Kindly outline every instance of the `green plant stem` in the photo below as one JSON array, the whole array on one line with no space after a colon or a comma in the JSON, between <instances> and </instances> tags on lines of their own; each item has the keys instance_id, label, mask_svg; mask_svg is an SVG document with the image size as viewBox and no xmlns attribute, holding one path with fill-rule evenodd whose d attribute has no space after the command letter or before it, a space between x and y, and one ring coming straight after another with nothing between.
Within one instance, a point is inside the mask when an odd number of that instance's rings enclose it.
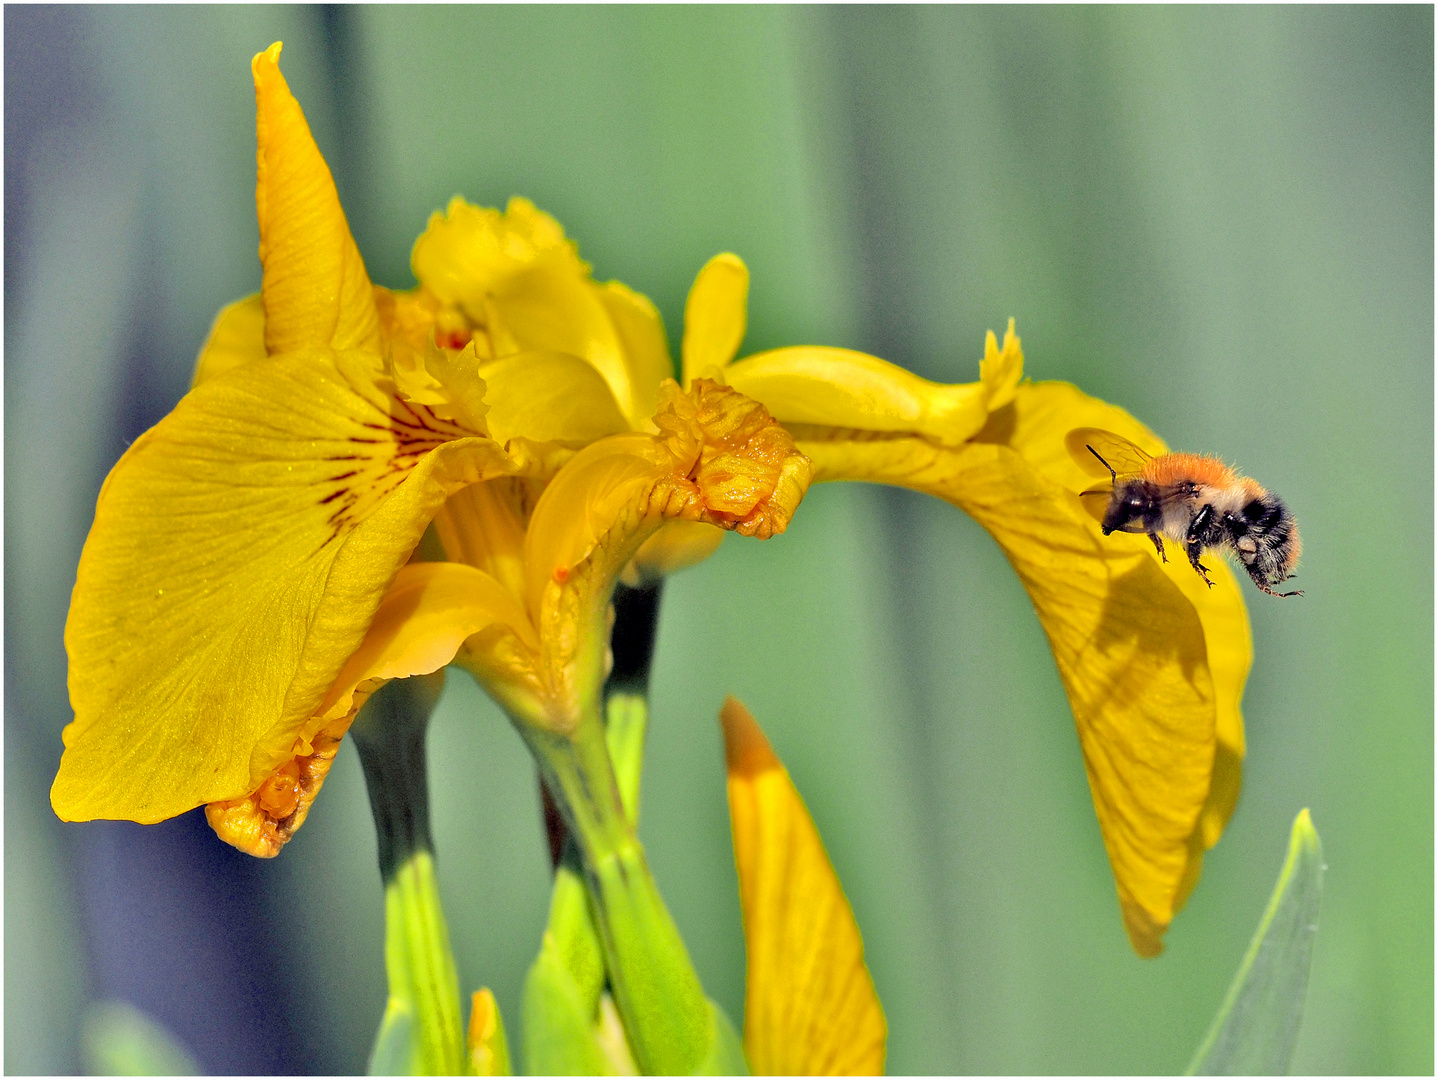
<instances>
[{"instance_id":1,"label":"green plant stem","mask_svg":"<svg viewBox=\"0 0 1438 1080\"><path fill-rule=\"evenodd\" d=\"M351 730L360 754L376 828L379 865L385 888L385 959L390 998L371 1059L371 1070L419 1075L447 1075L462 1072L468 1060L460 1017L459 986L437 885L428 818L424 735L443 680L418 678L391 682L370 697Z\"/></svg>"},{"instance_id":2,"label":"green plant stem","mask_svg":"<svg viewBox=\"0 0 1438 1080\"><path fill-rule=\"evenodd\" d=\"M708 1060L713 1035L709 1007L680 935L661 898L623 803L605 740L605 731L596 709L567 737L520 724L579 851L614 998L639 1067L648 1074L690 1074Z\"/></svg>"}]
</instances>

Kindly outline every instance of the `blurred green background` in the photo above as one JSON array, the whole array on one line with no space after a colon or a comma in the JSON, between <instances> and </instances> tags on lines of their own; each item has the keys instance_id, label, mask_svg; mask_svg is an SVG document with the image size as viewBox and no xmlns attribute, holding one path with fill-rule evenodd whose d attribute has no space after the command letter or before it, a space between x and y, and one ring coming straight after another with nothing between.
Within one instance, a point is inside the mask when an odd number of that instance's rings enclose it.
<instances>
[{"instance_id":1,"label":"blurred green background","mask_svg":"<svg viewBox=\"0 0 1438 1080\"><path fill-rule=\"evenodd\" d=\"M1433 1072L1433 13L1431 8L65 8L5 9L5 203L5 1071L75 1071L90 1003L123 998L169 1028L208 1071L359 1071L384 1004L381 892L358 758L346 746L307 825L279 859L261 864L224 850L195 814L161 826L59 824L46 799L68 717L60 629L99 481L126 444L178 400L214 311L257 286L251 54L283 38L285 71L327 156L374 280L405 288L411 242L453 193L490 205L521 192L558 217L602 279L619 278L656 299L676 348L684 295L704 259L737 251L753 272L747 351L800 341L860 347L948 382L975 378L984 332L1016 317L1032 378L1069 380L1132 411L1177 447L1223 454L1287 498L1304 528L1303 600L1277 602L1248 590L1256 653L1245 702L1250 747L1241 806L1156 962L1128 949L1067 703L1033 611L995 544L956 509L903 492L833 485L814 490L786 536L764 545L730 538L715 558L669 583L660 631L641 835L709 993L742 1015L743 955L715 712L731 690L756 712L806 798L852 900L890 1025L890 1072L1170 1072L1183 1068L1218 1006L1278 872L1292 815L1310 805L1330 867L1296 1072ZM492 985L511 1024L544 916L548 874L532 770L518 739L468 679L454 674L431 734L439 871L464 986Z\"/></svg>"}]
</instances>

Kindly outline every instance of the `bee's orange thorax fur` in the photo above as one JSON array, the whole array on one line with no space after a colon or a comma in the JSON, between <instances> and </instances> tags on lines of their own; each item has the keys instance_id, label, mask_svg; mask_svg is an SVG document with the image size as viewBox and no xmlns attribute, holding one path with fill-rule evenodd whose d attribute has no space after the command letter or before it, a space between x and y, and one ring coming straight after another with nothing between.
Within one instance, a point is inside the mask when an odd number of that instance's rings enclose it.
<instances>
[{"instance_id":1,"label":"bee's orange thorax fur","mask_svg":"<svg viewBox=\"0 0 1438 1080\"><path fill-rule=\"evenodd\" d=\"M1235 483L1238 478L1232 469L1216 458L1191 453L1170 453L1152 459L1145 464L1142 471L1143 478L1162 487L1166 487L1185 481L1189 481L1210 487L1225 488Z\"/></svg>"}]
</instances>

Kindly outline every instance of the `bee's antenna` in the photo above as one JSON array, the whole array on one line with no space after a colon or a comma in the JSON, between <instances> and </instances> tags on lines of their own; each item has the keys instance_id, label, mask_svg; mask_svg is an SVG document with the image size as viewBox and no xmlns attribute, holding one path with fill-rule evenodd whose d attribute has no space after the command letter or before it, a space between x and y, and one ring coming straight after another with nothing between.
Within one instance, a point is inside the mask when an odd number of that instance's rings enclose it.
<instances>
[{"instance_id":1,"label":"bee's antenna","mask_svg":"<svg viewBox=\"0 0 1438 1080\"><path fill-rule=\"evenodd\" d=\"M1086 448L1110 471L1113 482L1116 483L1117 479L1116 471L1109 464L1091 445L1086 444Z\"/></svg>"}]
</instances>

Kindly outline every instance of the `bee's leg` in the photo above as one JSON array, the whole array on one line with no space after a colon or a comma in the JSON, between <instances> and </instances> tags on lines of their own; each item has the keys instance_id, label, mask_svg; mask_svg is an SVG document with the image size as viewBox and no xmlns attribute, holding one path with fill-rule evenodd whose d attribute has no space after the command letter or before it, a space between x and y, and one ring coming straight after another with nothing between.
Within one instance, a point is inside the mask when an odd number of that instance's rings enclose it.
<instances>
[{"instance_id":1,"label":"bee's leg","mask_svg":"<svg viewBox=\"0 0 1438 1080\"><path fill-rule=\"evenodd\" d=\"M1214 583L1207 575L1207 568L1200 563L1199 559L1214 518L1214 510L1212 504L1205 504L1195 515L1186 533L1185 546L1191 565L1212 589Z\"/></svg>"},{"instance_id":2,"label":"bee's leg","mask_svg":"<svg viewBox=\"0 0 1438 1080\"><path fill-rule=\"evenodd\" d=\"M1191 564L1194 569L1204 580L1211 589L1215 585L1208 575L1208 569L1199 560L1203 544L1197 540L1190 540L1185 547Z\"/></svg>"},{"instance_id":3,"label":"bee's leg","mask_svg":"<svg viewBox=\"0 0 1438 1080\"><path fill-rule=\"evenodd\" d=\"M1157 532L1149 532L1148 536L1155 546L1163 562L1167 561L1162 538Z\"/></svg>"},{"instance_id":4,"label":"bee's leg","mask_svg":"<svg viewBox=\"0 0 1438 1080\"><path fill-rule=\"evenodd\" d=\"M1282 598L1288 597L1303 596L1304 592L1301 590L1296 590L1280 593L1265 585L1255 582L1255 583L1260 590L1269 595Z\"/></svg>"}]
</instances>

